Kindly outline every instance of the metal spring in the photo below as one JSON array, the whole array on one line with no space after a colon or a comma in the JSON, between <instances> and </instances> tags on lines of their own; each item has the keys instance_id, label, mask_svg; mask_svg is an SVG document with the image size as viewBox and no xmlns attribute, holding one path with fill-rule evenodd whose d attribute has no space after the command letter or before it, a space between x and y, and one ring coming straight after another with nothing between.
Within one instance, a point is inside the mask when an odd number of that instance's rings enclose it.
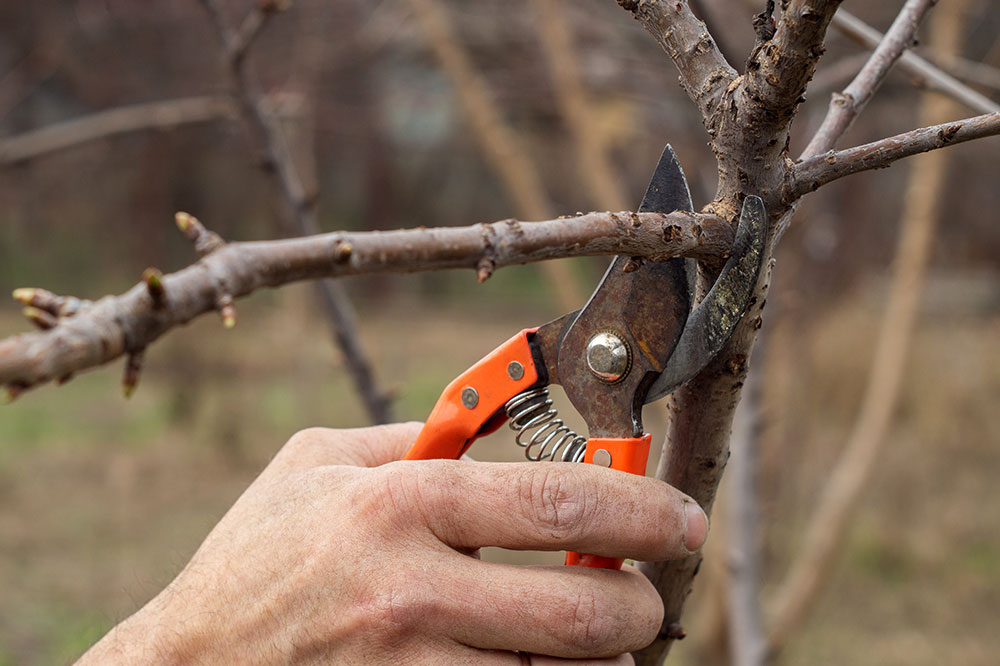
<instances>
[{"instance_id":1,"label":"metal spring","mask_svg":"<svg viewBox=\"0 0 1000 666\"><path fill-rule=\"evenodd\" d=\"M509 418L509 427L517 433L515 440L517 444L525 449L525 455L528 460L535 461L549 460L567 462L579 462L583 460L586 448L586 439L566 426L554 406L547 387L541 387L520 393L506 403L505 410Z\"/></svg>"}]
</instances>

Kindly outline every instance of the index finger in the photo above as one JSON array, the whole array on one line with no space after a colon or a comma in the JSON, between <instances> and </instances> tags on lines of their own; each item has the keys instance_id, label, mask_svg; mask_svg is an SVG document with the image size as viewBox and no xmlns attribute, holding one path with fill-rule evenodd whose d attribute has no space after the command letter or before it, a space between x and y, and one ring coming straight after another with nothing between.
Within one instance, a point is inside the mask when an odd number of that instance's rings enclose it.
<instances>
[{"instance_id":1,"label":"index finger","mask_svg":"<svg viewBox=\"0 0 1000 666\"><path fill-rule=\"evenodd\" d=\"M439 460L398 462L383 468L393 489L394 500L412 502L419 511L400 514L421 516L426 527L441 541L454 548L470 550L490 545L519 550L571 550L610 557L632 558L650 561L683 558L697 550L707 537L708 521L704 511L689 497L662 481L586 464L562 463L475 463Z\"/></svg>"}]
</instances>

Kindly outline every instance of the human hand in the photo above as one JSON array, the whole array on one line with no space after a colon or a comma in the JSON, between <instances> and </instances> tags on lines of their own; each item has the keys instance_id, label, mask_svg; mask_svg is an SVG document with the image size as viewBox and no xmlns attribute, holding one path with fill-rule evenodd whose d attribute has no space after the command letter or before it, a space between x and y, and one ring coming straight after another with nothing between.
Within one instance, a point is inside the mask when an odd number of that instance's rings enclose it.
<instances>
[{"instance_id":1,"label":"human hand","mask_svg":"<svg viewBox=\"0 0 1000 666\"><path fill-rule=\"evenodd\" d=\"M692 500L660 481L588 465L522 463L510 464L444 460L396 462L414 442L421 425L413 423L351 430L309 429L293 437L211 532L187 566L167 588L139 612L118 626L80 660L79 664L137 663L158 664L520 664L579 663L631 664L628 652L651 643L661 625L664 608L653 586L631 566L620 571L562 566L516 566L479 561L478 548L486 546L536 550L566 550L647 560L682 558L701 546L707 533L707 519Z\"/></svg>"}]
</instances>

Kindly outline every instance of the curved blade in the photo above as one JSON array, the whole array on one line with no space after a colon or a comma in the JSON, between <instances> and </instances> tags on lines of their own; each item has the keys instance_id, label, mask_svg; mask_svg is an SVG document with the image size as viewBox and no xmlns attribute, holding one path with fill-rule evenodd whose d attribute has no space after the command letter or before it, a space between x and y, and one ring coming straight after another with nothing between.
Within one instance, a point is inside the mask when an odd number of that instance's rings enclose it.
<instances>
[{"instance_id":1,"label":"curved blade","mask_svg":"<svg viewBox=\"0 0 1000 666\"><path fill-rule=\"evenodd\" d=\"M692 378L710 362L727 342L747 308L762 267L766 234L766 212L761 198L750 195L744 201L732 254L725 264L719 277L707 295L689 316L677 344L661 374L654 382L645 398L646 403L654 401L674 391Z\"/></svg>"},{"instance_id":2,"label":"curved blade","mask_svg":"<svg viewBox=\"0 0 1000 666\"><path fill-rule=\"evenodd\" d=\"M683 258L662 262L643 262L637 267L624 255L614 260L590 300L566 329L560 341L555 371L550 371L550 377L557 377L570 401L587 424L591 437L629 437L642 435L641 408L646 389L661 373L682 331L690 310L688 283ZM664 149L650 180L640 207L640 212L655 211L692 210L689 190L677 158L669 144ZM601 332L610 332L624 341L632 352L630 370L620 381L612 384L599 378L587 365L588 342Z\"/></svg>"}]
</instances>

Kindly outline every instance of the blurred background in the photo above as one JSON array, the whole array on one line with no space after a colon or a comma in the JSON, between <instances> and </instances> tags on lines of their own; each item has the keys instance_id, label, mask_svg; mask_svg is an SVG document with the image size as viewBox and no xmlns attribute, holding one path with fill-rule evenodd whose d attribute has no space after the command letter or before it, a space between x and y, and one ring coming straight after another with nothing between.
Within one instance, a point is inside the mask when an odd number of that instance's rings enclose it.
<instances>
[{"instance_id":1,"label":"blurred background","mask_svg":"<svg viewBox=\"0 0 1000 666\"><path fill-rule=\"evenodd\" d=\"M666 55L630 16L609 0L435 0L298 0L271 20L248 54L263 102L279 119L325 230L440 226L634 207L665 141L672 142L686 169L696 208L711 200L717 175L703 128ZM203 317L152 345L137 393L128 401L121 399L119 364L27 393L0 413L0 664L67 664L176 575L212 526L289 436L305 426L352 427L370 422L308 285L296 285L241 300L237 329L225 332L216 316ZM171 222L175 210L189 211L230 241L285 236L277 219L286 204L269 185L270 175L229 98L230 78L213 24L199 2L137 3L120 0L0 2L0 292L28 285L88 298L129 289L148 265L174 272L193 261L193 251ZM875 466L815 608L791 637L778 663L994 664L1000 645L1000 490L1000 425L995 416L1000 394L1000 241L997 138L948 148L946 167L931 174L942 185L928 269L919 282L919 311L890 425L880 440ZM760 386L758 411L761 576L765 609L800 551L803 532L863 404L908 197L928 184L914 181L915 159L839 181L806 198L780 248L763 329L767 346L752 366ZM502 269L481 286L472 271L345 279L378 386L393 393L393 418L423 420L448 381L514 332L567 311L550 275L533 266ZM922 40L917 50L995 101L1000 97L1000 2L942 0L930 16L960 15L960 52L937 53ZM673 664L725 663L726 511L717 511L703 569L685 613L688 636L672 653ZM52 149L17 141L35 130L120 107L189 99L170 121ZM932 94L920 79L897 70L838 146L859 144L917 127ZM797 123L790 152L798 155L824 115L832 92L844 88L869 51L834 28ZM482 121L462 96L484 90L502 130L516 137L514 162L537 191L517 191L484 144ZM723 20L711 26L736 67L754 44L750 19L763 3L691 3ZM847 1L844 7L884 32L902 3ZM583 296L596 285L607 260L580 260L566 264L567 278ZM520 460L511 432L504 429L472 450L482 459ZM431 16L446 17L465 70L444 58ZM29 330L16 302L0 302L0 337ZM233 26L255 6L250 0L223 2L224 16ZM663 403L646 409L648 429L663 438ZM595 179L594 150L612 177ZM490 557L528 562L526 554L489 553ZM956 105L953 119L979 113Z\"/></svg>"}]
</instances>

